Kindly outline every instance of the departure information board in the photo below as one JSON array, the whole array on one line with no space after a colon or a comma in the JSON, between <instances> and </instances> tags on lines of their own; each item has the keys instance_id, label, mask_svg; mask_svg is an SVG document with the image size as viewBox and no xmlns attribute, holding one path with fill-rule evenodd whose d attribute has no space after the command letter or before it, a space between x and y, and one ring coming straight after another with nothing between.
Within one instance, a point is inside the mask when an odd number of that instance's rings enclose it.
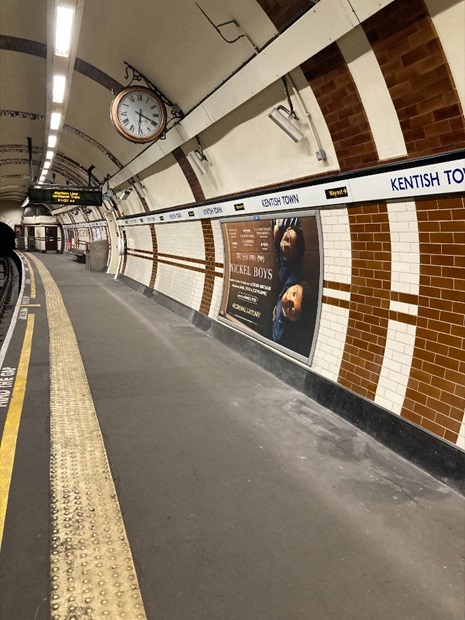
<instances>
[{"instance_id":1,"label":"departure information board","mask_svg":"<svg viewBox=\"0 0 465 620\"><path fill-rule=\"evenodd\" d=\"M57 205L75 205L98 206L102 206L102 193L100 189L95 189L85 188L87 189L74 188L68 187L59 187L49 188L43 187L39 188L31 187L28 190L28 194L30 203L37 203Z\"/></svg>"}]
</instances>

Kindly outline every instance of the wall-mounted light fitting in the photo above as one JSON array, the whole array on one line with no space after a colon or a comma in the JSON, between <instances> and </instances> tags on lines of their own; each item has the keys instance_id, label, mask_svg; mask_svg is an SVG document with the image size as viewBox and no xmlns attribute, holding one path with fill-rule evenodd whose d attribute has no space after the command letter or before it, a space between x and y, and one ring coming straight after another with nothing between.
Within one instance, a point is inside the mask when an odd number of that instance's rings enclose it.
<instances>
[{"instance_id":1,"label":"wall-mounted light fitting","mask_svg":"<svg viewBox=\"0 0 465 620\"><path fill-rule=\"evenodd\" d=\"M189 152L188 152L187 156L190 162L201 175L205 175L207 172L207 168L204 162L209 162L203 151L203 148L197 136L198 148Z\"/></svg>"},{"instance_id":2,"label":"wall-mounted light fitting","mask_svg":"<svg viewBox=\"0 0 465 620\"><path fill-rule=\"evenodd\" d=\"M269 118L275 122L294 142L299 142L304 137L302 132L291 122L291 119L298 119L293 110L289 111L286 107L279 105L268 114Z\"/></svg>"},{"instance_id":3,"label":"wall-mounted light fitting","mask_svg":"<svg viewBox=\"0 0 465 620\"><path fill-rule=\"evenodd\" d=\"M133 188L134 187L130 186L122 192L121 199L123 201L127 200L129 196L133 190Z\"/></svg>"}]
</instances>

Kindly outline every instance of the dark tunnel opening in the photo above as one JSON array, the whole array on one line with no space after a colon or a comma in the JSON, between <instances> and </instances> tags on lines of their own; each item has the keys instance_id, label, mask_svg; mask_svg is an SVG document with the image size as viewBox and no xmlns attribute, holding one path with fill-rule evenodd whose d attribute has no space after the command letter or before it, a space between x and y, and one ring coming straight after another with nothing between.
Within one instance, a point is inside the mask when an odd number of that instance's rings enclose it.
<instances>
[{"instance_id":1,"label":"dark tunnel opening","mask_svg":"<svg viewBox=\"0 0 465 620\"><path fill-rule=\"evenodd\" d=\"M5 224L0 222L0 256L9 256L12 252L15 247L15 233L9 226Z\"/></svg>"}]
</instances>

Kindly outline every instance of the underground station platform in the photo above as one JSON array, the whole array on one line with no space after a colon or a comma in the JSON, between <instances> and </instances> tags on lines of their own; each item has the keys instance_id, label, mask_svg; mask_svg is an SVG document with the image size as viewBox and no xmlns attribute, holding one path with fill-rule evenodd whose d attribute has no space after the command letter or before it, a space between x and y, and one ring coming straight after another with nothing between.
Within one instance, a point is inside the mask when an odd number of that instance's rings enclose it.
<instances>
[{"instance_id":1,"label":"underground station platform","mask_svg":"<svg viewBox=\"0 0 465 620\"><path fill-rule=\"evenodd\" d=\"M21 253L25 268L24 288L1 353L1 490L0 617L6 620L148 619L153 620L321 620L462 619L465 615L465 499L461 495L176 314L106 274L92 272L66 255Z\"/></svg>"}]
</instances>

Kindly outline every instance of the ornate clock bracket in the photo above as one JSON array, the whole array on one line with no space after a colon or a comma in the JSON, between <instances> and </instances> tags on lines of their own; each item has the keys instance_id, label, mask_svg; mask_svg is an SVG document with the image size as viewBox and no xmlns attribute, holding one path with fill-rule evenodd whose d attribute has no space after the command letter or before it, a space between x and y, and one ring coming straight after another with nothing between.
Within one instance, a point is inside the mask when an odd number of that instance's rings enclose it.
<instances>
[{"instance_id":1,"label":"ornate clock bracket","mask_svg":"<svg viewBox=\"0 0 465 620\"><path fill-rule=\"evenodd\" d=\"M123 62L126 66L125 73L125 78L130 80L126 87L134 86L138 82L145 82L146 87L155 92L162 100L167 110L167 120L165 129L158 139L165 139L167 131L179 122L185 115L179 106L171 101L147 78L130 64L125 61Z\"/></svg>"}]
</instances>

